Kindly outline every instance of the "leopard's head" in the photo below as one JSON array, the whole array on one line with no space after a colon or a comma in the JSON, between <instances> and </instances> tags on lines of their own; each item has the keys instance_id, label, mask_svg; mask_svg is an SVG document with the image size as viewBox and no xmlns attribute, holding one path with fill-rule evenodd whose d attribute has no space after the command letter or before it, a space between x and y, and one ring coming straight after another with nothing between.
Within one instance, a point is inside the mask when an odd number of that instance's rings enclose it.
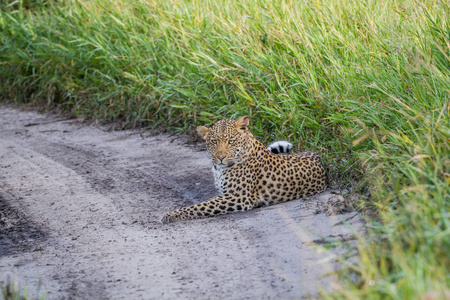
<instances>
[{"instance_id":1,"label":"leopard's head","mask_svg":"<svg viewBox=\"0 0 450 300\"><path fill-rule=\"evenodd\" d=\"M214 164L219 166L228 167L233 165L241 161L250 154L252 147L252 140L253 136L248 129L249 121L249 117L245 116L237 120L228 119L219 121L210 128L202 126L197 127L198 132L206 142L207 149L211 153Z\"/></svg>"}]
</instances>

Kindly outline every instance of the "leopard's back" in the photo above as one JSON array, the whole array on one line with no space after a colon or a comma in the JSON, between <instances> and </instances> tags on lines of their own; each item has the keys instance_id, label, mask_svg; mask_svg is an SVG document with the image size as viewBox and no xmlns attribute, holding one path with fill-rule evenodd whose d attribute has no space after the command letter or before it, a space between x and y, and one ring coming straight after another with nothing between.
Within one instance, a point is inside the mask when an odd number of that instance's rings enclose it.
<instances>
[{"instance_id":1,"label":"leopard's back","mask_svg":"<svg viewBox=\"0 0 450 300\"><path fill-rule=\"evenodd\" d=\"M321 192L325 189L327 182L326 168L323 157L318 152L306 152L297 154L281 156L273 154L269 151L258 141L254 138L254 146L255 152L253 156L249 157L246 161L232 168L221 168L214 166L213 171L216 187L220 193L231 193L236 196L241 197L248 197L248 194L252 194L255 199L256 206L273 204L292 200L313 195Z\"/></svg>"}]
</instances>

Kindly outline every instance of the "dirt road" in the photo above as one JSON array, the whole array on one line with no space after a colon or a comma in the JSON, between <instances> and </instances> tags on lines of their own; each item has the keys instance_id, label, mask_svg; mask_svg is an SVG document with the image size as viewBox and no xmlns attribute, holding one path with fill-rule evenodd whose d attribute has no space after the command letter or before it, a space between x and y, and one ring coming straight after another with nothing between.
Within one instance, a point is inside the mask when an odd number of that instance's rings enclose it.
<instances>
[{"instance_id":1,"label":"dirt road","mask_svg":"<svg viewBox=\"0 0 450 300\"><path fill-rule=\"evenodd\" d=\"M332 249L333 253L318 253L312 242L323 243L325 237L349 237L352 231L349 225L334 225L352 216L354 212L328 217L317 204L327 200L331 195L329 191L308 200L299 200L246 212L207 219L162 225L159 220L165 212L190 204L202 201L215 194L208 153L202 147L188 145L182 137L163 134L155 136L136 130L110 132L106 126L96 126L83 122L0 107L0 281L5 282L8 276L18 281L20 286L28 285L29 293L36 294L37 286L41 283L41 294L46 290L48 299L291 299L307 298L317 293L319 284L329 289L335 278L320 278L323 274L333 271L335 262L326 259L342 250ZM354 228L361 229L362 220L355 216L349 221Z\"/></svg>"}]
</instances>

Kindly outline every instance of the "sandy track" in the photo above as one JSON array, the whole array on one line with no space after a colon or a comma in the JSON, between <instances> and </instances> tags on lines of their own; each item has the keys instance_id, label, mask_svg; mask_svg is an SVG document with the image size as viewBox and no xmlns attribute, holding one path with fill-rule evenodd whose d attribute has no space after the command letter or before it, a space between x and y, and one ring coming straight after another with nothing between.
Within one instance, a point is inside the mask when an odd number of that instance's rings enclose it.
<instances>
[{"instance_id":1,"label":"sandy track","mask_svg":"<svg viewBox=\"0 0 450 300\"><path fill-rule=\"evenodd\" d=\"M150 136L137 130L108 132L107 127L90 125L82 122L0 107L0 205L3 221L0 234L0 281L5 281L8 276L17 279L22 286L26 283L31 292L35 292L40 281L48 299L296 299L317 294L319 284L329 289L334 279L320 276L335 269L333 261L319 264L320 260L330 257L331 253L319 253L311 243L330 236L350 236L352 231L348 225L335 225L341 220L351 217L354 212L330 217L320 211L319 203L331 197L329 191L308 200L300 200L246 212L208 219L163 225L158 221L165 212L190 204L202 201L215 194L208 155L203 148L186 144L183 138L166 135ZM362 221L357 216L349 221L355 229L361 229Z\"/></svg>"}]
</instances>

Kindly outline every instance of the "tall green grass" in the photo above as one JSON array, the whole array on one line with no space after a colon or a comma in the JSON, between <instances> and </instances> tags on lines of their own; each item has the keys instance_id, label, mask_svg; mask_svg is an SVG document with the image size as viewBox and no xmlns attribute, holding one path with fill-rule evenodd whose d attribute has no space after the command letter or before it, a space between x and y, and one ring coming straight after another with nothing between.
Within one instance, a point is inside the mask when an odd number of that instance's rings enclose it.
<instances>
[{"instance_id":1,"label":"tall green grass","mask_svg":"<svg viewBox=\"0 0 450 300\"><path fill-rule=\"evenodd\" d=\"M330 162L334 178L342 185L356 189L366 196L361 203L377 211L369 222L370 234L359 241L357 257L350 261L342 279L344 288L331 296L346 298L403 299L445 294L450 284L450 187L450 122L449 118L450 78L450 5L448 1L392 0L239 1L222 0L80 1L11 2L3 5L0 17L0 97L5 101L32 103L49 108L57 106L73 114L130 125L161 124L187 130L197 124L211 124L219 119L249 115L252 119L252 131L264 141L286 138L298 145L298 150L311 149L324 153Z\"/></svg>"}]
</instances>

